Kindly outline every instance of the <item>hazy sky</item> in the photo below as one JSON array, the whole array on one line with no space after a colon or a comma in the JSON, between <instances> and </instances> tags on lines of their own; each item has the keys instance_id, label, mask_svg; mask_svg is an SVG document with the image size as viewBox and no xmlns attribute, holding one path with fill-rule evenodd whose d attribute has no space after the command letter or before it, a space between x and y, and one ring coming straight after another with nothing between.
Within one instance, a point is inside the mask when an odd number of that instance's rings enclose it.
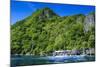
<instances>
[{"instance_id":1,"label":"hazy sky","mask_svg":"<svg viewBox=\"0 0 100 67\"><path fill-rule=\"evenodd\" d=\"M52 4L48 3L34 2L24 2L16 1L12 1L11 4L11 24L17 23L15 22L23 19L30 15L38 9L42 8L47 7L51 8L55 13L61 16L65 16L77 14L87 14L91 12L95 11L95 6L89 6L83 5L85 6L81 5L77 5L65 4Z\"/></svg>"}]
</instances>

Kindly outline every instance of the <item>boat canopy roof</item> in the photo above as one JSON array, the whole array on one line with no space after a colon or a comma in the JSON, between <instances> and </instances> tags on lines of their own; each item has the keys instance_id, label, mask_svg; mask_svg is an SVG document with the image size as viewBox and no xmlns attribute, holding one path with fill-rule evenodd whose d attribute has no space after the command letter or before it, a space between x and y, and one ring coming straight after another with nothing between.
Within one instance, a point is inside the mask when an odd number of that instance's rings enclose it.
<instances>
[{"instance_id":1,"label":"boat canopy roof","mask_svg":"<svg viewBox=\"0 0 100 67\"><path fill-rule=\"evenodd\" d=\"M61 50L57 51L53 51L56 52L63 52L72 51L70 50Z\"/></svg>"}]
</instances>

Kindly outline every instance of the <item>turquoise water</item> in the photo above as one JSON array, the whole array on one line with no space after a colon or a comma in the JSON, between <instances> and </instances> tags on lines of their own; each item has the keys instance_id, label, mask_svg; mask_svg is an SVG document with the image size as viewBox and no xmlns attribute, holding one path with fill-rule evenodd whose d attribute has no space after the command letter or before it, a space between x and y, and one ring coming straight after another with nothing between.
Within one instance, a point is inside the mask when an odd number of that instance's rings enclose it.
<instances>
[{"instance_id":1,"label":"turquoise water","mask_svg":"<svg viewBox=\"0 0 100 67\"><path fill-rule=\"evenodd\" d=\"M33 65L37 65L50 64L57 64L60 63L58 64L63 63L69 63L82 62L95 61L95 56L59 56L57 57L53 56L41 57L27 56L12 56L11 59L11 66L13 67L18 66L22 66Z\"/></svg>"}]
</instances>

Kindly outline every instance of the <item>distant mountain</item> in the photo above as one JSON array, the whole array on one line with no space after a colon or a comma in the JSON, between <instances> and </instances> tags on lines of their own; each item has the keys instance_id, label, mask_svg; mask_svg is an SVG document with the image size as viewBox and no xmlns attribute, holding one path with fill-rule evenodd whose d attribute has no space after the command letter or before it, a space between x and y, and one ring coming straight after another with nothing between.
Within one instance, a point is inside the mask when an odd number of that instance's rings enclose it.
<instances>
[{"instance_id":1,"label":"distant mountain","mask_svg":"<svg viewBox=\"0 0 100 67\"><path fill-rule=\"evenodd\" d=\"M42 56L43 55L49 55L52 51L59 50L75 49L90 48L94 48L95 46L95 35L94 37L95 31L95 25L94 27L95 22L94 17L95 19L94 13L89 14L85 16L86 15L81 14L77 14L77 15L61 17L55 13L49 8L42 8L44 9L40 9L35 12L30 16L29 16L23 20L19 21L12 25L11 26L11 54L22 54L26 55L29 54ZM90 24L91 22L92 24L92 25Z\"/></svg>"}]
</instances>

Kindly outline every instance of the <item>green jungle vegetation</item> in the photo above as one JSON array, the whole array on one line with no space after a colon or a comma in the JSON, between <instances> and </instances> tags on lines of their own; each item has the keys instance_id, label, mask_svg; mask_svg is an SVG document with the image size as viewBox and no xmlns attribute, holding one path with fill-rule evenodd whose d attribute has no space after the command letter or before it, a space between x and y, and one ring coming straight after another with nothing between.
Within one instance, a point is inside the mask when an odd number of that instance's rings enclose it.
<instances>
[{"instance_id":1,"label":"green jungle vegetation","mask_svg":"<svg viewBox=\"0 0 100 67\"><path fill-rule=\"evenodd\" d=\"M15 23L16 24L11 25L11 54L23 54L21 55L31 54L37 56L43 55L47 55L51 53L56 50L70 50L75 49L90 48L94 48L95 46L95 16L94 12L91 12L88 14L87 15L81 14L74 15L61 17L55 13L49 8L42 8L44 9L39 9L30 16L22 20Z\"/></svg>"}]
</instances>

